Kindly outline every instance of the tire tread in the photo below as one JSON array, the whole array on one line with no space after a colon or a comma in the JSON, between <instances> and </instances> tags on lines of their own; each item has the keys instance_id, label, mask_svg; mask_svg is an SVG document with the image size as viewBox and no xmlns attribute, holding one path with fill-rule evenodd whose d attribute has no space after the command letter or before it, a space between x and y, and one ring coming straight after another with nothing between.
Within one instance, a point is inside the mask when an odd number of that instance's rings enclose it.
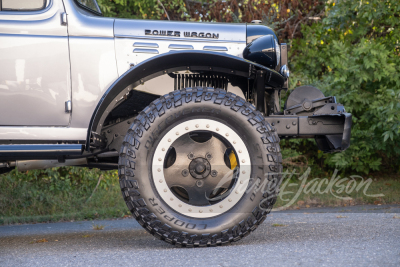
<instances>
[{"instance_id":1,"label":"tire tread","mask_svg":"<svg viewBox=\"0 0 400 267\"><path fill-rule=\"evenodd\" d=\"M160 117L164 115L166 110L180 106L184 103L194 102L199 104L203 101L212 101L216 105L222 105L229 106L231 111L246 117L250 125L260 133L262 143L266 146L269 153L267 156L269 163L269 169L278 176L278 181L272 179L278 186L281 178L282 162L279 145L279 138L274 128L266 122L263 115L252 105L234 94L221 89L217 89L206 87L195 87L175 91L165 95L154 101L139 114L132 124L125 138L120 151L119 168L119 177L122 194L128 207L137 221L151 234L159 239L163 240L178 247L192 247L215 246L226 245L240 240L256 229L266 218L276 200L279 190L277 187L275 196L272 197L262 209L258 206L254 209L246 219L229 229L226 229L216 234L191 235L183 231L180 232L175 230L167 224L162 225L155 214L146 208L146 201L140 197L140 190L138 182L134 177L136 152L140 146L140 140L144 132L149 130L156 117Z\"/></svg>"}]
</instances>

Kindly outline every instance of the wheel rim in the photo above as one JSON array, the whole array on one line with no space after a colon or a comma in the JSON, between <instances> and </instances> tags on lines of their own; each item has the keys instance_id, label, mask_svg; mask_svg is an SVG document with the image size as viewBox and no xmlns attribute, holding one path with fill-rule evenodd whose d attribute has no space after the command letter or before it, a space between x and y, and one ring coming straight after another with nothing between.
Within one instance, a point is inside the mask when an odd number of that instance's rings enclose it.
<instances>
[{"instance_id":1,"label":"wheel rim","mask_svg":"<svg viewBox=\"0 0 400 267\"><path fill-rule=\"evenodd\" d=\"M153 181L157 191L163 200L173 209L189 217L202 218L214 217L228 211L239 201L244 194L249 184L251 165L249 153L243 141L233 129L219 122L208 119L194 119L179 124L168 132L157 145L153 159L152 170ZM225 165L224 156L229 146L234 152L238 165L234 170ZM194 133L204 133L211 134L211 138L204 142L196 142L189 136ZM175 162L170 162L171 148L175 149L176 157ZM180 195L176 188L183 188ZM226 190L219 193L218 188ZM183 197L185 190L188 198Z\"/></svg>"}]
</instances>

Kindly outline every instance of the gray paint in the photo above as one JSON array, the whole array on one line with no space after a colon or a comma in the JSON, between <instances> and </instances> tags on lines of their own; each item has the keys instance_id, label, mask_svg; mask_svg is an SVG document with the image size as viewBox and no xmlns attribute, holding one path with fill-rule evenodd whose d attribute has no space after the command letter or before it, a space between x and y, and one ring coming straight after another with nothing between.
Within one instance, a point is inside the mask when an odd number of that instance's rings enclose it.
<instances>
[{"instance_id":1,"label":"gray paint","mask_svg":"<svg viewBox=\"0 0 400 267\"><path fill-rule=\"evenodd\" d=\"M60 14L65 11L61 2L57 1L41 12L0 12L0 115L0 125L11 126L68 126L71 115L65 112L65 101L70 100L71 94L71 84L69 55L68 46L67 27L60 25Z\"/></svg>"},{"instance_id":2,"label":"gray paint","mask_svg":"<svg viewBox=\"0 0 400 267\"><path fill-rule=\"evenodd\" d=\"M156 55L151 53L134 53L134 43L154 43L159 54L168 53L176 45L192 46L194 50L202 50L206 45L226 47L225 53L240 57L246 44L246 24L202 23L115 19L95 16L78 7L73 0L50 0L48 6L41 11L7 12L0 12L0 113L0 140L85 140L91 117L98 103L110 86L133 65L135 65ZM145 29L181 31L181 37L145 35ZM184 31L220 34L218 39L184 37ZM72 113L65 112L65 103L68 99L72 101ZM172 91L172 88L163 88L163 91ZM16 74L17 70L25 75ZM142 90L147 88L137 88Z\"/></svg>"}]
</instances>

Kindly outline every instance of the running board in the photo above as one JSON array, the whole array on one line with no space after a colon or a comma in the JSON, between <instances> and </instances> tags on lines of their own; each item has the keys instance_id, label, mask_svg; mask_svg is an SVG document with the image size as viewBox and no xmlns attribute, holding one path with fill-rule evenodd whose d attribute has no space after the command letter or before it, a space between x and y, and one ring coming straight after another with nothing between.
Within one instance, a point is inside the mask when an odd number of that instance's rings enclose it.
<instances>
[{"instance_id":1,"label":"running board","mask_svg":"<svg viewBox=\"0 0 400 267\"><path fill-rule=\"evenodd\" d=\"M83 150L83 145L79 144L19 144L17 145L0 145L0 160L26 159L49 158L55 158L63 156L81 155Z\"/></svg>"}]
</instances>

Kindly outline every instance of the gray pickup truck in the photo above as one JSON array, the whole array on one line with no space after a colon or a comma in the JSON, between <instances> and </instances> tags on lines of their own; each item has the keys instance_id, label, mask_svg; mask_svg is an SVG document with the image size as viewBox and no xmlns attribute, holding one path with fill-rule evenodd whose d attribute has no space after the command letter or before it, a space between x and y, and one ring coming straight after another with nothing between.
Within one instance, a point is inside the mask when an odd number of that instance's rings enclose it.
<instances>
[{"instance_id":1,"label":"gray pickup truck","mask_svg":"<svg viewBox=\"0 0 400 267\"><path fill-rule=\"evenodd\" d=\"M192 247L221 245L240 240L254 230L263 222L276 200L282 177L282 158L279 145L280 138L314 138L319 149L325 152L342 151L350 146L351 116L332 96L327 97L319 90L310 86L299 87L292 91L282 108L280 104L281 93L287 90L289 74L286 43L280 43L271 29L256 22L251 24L233 24L135 20L104 18L95 0L0 0L0 174L16 168L20 171L61 166L77 166L118 171L123 198L137 221L151 234L174 245Z\"/></svg>"}]
</instances>

